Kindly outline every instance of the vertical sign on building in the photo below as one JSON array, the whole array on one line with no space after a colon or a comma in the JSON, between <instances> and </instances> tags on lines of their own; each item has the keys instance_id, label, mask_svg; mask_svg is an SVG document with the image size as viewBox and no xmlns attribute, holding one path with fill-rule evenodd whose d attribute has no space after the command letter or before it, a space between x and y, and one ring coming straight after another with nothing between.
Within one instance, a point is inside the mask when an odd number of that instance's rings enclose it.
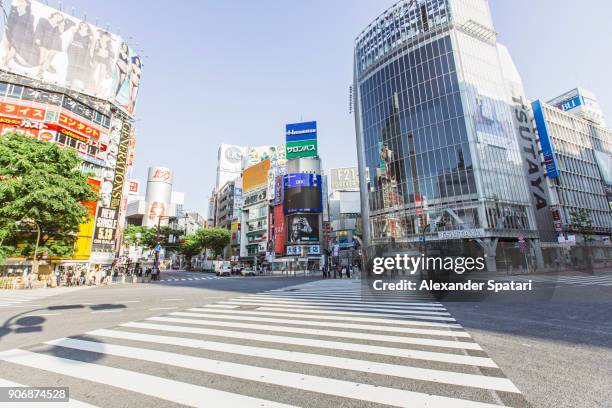
<instances>
[{"instance_id":1,"label":"vertical sign on building","mask_svg":"<svg viewBox=\"0 0 612 408\"><path fill-rule=\"evenodd\" d=\"M552 145L542 106L540 101L537 100L532 103L533 112L535 121L539 136L541 149L543 154L545 167L548 175L551 179L559 177L558 168L555 154Z\"/></svg>"}]
</instances>

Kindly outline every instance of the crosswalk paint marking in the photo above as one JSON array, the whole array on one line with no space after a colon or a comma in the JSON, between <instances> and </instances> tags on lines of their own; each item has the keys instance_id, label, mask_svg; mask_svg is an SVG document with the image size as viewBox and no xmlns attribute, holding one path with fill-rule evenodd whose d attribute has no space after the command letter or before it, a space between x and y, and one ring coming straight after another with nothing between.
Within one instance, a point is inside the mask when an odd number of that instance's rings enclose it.
<instances>
[{"instance_id":1,"label":"crosswalk paint marking","mask_svg":"<svg viewBox=\"0 0 612 408\"><path fill-rule=\"evenodd\" d=\"M466 331L458 331L427 329L423 329L400 327L395 327L349 323L316 322L299 319L283 319L259 317L247 316L240 316L217 313L174 312L169 315L173 316L196 317L211 319L243 320L281 324L289 324L311 326L317 326L354 329L400 333L440 336L461 337L472 338Z\"/></svg>"},{"instance_id":2,"label":"crosswalk paint marking","mask_svg":"<svg viewBox=\"0 0 612 408\"><path fill-rule=\"evenodd\" d=\"M453 372L382 363L370 361L308 353L241 345L194 339L169 336L163 336L113 330L102 329L89 332L88 335L185 347L264 358L350 370L400 377L404 378L438 382L480 388L489 388L513 392L518 392L509 379Z\"/></svg>"},{"instance_id":3,"label":"crosswalk paint marking","mask_svg":"<svg viewBox=\"0 0 612 408\"><path fill-rule=\"evenodd\" d=\"M433 327L458 328L462 328L459 324L446 323L430 322L414 320L398 319L388 319L372 317L350 317L350 320L358 322L376 323L390 325L405 325L410 326ZM193 308L187 309L188 311L203 312L208 312L243 315L285 317L295 318L295 313L269 312L265 312L260 309L254 310L234 310L223 308L216 308L215 305L205 305L205 308ZM347 317L329 315L329 314L300 314L300 318L304 319L306 318L310 319L346 321Z\"/></svg>"},{"instance_id":4,"label":"crosswalk paint marking","mask_svg":"<svg viewBox=\"0 0 612 408\"><path fill-rule=\"evenodd\" d=\"M496 364L489 358L437 352L433 352L385 346L359 344L346 342L321 340L274 335L204 328L146 323L131 322L120 325L123 327L127 327L172 332L209 335L213 336L269 342L321 348L336 348L342 350L393 356L424 360L473 365L498 368Z\"/></svg>"},{"instance_id":5,"label":"crosswalk paint marking","mask_svg":"<svg viewBox=\"0 0 612 408\"><path fill-rule=\"evenodd\" d=\"M270 295L259 294L255 295L249 295L238 299L256 299L261 300L274 299L274 300L307 302L311 300L319 300L331 303L354 303L378 305L412 306L417 307L424 307L432 309L444 307L440 303L434 302L394 302L382 301L380 302L368 300L354 299L328 299L320 297L303 298L290 296L278 295Z\"/></svg>"},{"instance_id":6,"label":"crosswalk paint marking","mask_svg":"<svg viewBox=\"0 0 612 408\"><path fill-rule=\"evenodd\" d=\"M231 300L235 302L254 303L281 304L282 305L306 305L329 306L348 306L362 308L370 308L374 306L381 306L387 309L393 309L406 310L415 313L419 313L437 315L449 315L443 307L431 307L402 305L380 305L375 302L342 302L338 301L330 302L323 300L291 300L269 299L238 298Z\"/></svg>"},{"instance_id":7,"label":"crosswalk paint marking","mask_svg":"<svg viewBox=\"0 0 612 408\"><path fill-rule=\"evenodd\" d=\"M367 307L369 308L354 306L331 306L327 307L312 305L298 305L301 311L305 309L314 310L326 310L331 313L338 311L353 311L366 310L369 312L385 312L389 314L397 313L396 314L408 315L414 318L442 321L455 321L448 313L444 313L444 315L437 315L425 314L420 311L401 310L384 308L377 308ZM276 306L272 303L258 302L249 302L249 304L258 305L265 307ZM239 305L244 303L228 300L230 301L221 301L220 304Z\"/></svg>"},{"instance_id":8,"label":"crosswalk paint marking","mask_svg":"<svg viewBox=\"0 0 612 408\"><path fill-rule=\"evenodd\" d=\"M475 350L483 350L477 343L472 342L441 340L437 340L422 338L416 338L404 336L397 336L370 334L364 333L343 331L289 327L259 324L243 323L213 320L188 319L169 317L152 317L145 320L169 323L180 323L207 326L212 326L272 331L286 333L296 333L310 335L316 335L326 337L335 337L374 341L389 342L404 344L412 344L460 349Z\"/></svg>"},{"instance_id":9,"label":"crosswalk paint marking","mask_svg":"<svg viewBox=\"0 0 612 408\"><path fill-rule=\"evenodd\" d=\"M19 349L6 351L0 353L0 359L12 363L52 372L132 391L185 405L196 406L211 406L246 407L287 408L291 406L257 398L240 395L191 384L117 368L41 354Z\"/></svg>"},{"instance_id":10,"label":"crosswalk paint marking","mask_svg":"<svg viewBox=\"0 0 612 408\"><path fill-rule=\"evenodd\" d=\"M442 318L425 316L426 317L409 314L376 313L356 312L350 311L338 310L335 308L306 308L300 307L300 314L303 316L310 314L324 313L341 315L346 316L366 316L371 317L371 316L400 319L416 319L439 320L451 322L457 321L453 318ZM257 308L257 311L283 311L295 313L296 309L294 308L270 307L261 306ZM240 307L239 305L213 304L209 305L205 305L206 307L217 308L223 308L227 306L233 306L234 310Z\"/></svg>"},{"instance_id":11,"label":"crosswalk paint marking","mask_svg":"<svg viewBox=\"0 0 612 408\"><path fill-rule=\"evenodd\" d=\"M45 342L48 344L86 351L158 363L168 366L174 366L252 381L267 383L275 385L364 401L390 405L400 405L410 400L411 406L432 407L467 406L463 404L469 401L386 387L310 375L204 358L168 352L66 338ZM506 380L502 383L493 379L490 385L501 391L519 392L513 384ZM468 406L483 406L491 407L492 404L477 403ZM464 379L469 384L475 383L474 379Z\"/></svg>"}]
</instances>

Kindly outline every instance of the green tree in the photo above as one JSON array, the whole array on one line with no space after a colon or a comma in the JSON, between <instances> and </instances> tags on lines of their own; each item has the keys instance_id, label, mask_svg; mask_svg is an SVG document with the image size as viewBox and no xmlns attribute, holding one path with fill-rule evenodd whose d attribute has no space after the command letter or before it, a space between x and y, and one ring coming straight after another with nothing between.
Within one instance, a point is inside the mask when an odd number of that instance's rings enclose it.
<instances>
[{"instance_id":1,"label":"green tree","mask_svg":"<svg viewBox=\"0 0 612 408\"><path fill-rule=\"evenodd\" d=\"M37 233L36 224L40 227L39 255L46 253L50 256L68 256L73 253L79 225L87 219L87 209L82 202L96 200L97 196L87 181L87 176L78 169L80 161L74 150L61 148L51 143L34 140L24 134L10 133L0 137L0 240L1 252L7 255L16 255L29 256L33 255Z\"/></svg>"},{"instance_id":2,"label":"green tree","mask_svg":"<svg viewBox=\"0 0 612 408\"><path fill-rule=\"evenodd\" d=\"M128 225L124 232L124 242L125 242L131 245L139 245L152 250L159 242L161 246L167 249L178 249L180 236L182 235L182 231L173 229L169 226L161 226L158 233L157 227L151 227ZM137 234L140 234L139 239Z\"/></svg>"},{"instance_id":3,"label":"green tree","mask_svg":"<svg viewBox=\"0 0 612 408\"><path fill-rule=\"evenodd\" d=\"M202 243L204 248L211 249L216 256L222 254L223 250L230 242L231 235L228 229L222 228L208 228L197 231L197 234Z\"/></svg>"},{"instance_id":4,"label":"green tree","mask_svg":"<svg viewBox=\"0 0 612 408\"><path fill-rule=\"evenodd\" d=\"M585 259L586 270L592 272L593 272L593 265L591 257L590 249L588 245L588 241L591 240L593 233L591 211L583 208L570 213L571 220L570 229L583 235L583 255Z\"/></svg>"},{"instance_id":5,"label":"green tree","mask_svg":"<svg viewBox=\"0 0 612 408\"><path fill-rule=\"evenodd\" d=\"M198 234L191 234L184 237L181 241L179 249L182 253L188 260L187 264L189 269L191 263L191 258L199 254L204 248L203 242Z\"/></svg>"}]
</instances>

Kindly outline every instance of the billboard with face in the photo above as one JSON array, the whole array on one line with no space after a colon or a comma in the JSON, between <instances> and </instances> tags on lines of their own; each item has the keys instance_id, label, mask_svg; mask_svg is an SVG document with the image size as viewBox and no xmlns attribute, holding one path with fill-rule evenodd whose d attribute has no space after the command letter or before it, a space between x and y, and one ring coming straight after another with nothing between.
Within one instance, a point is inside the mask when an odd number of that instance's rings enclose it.
<instances>
[{"instance_id":1,"label":"billboard with face","mask_svg":"<svg viewBox=\"0 0 612 408\"><path fill-rule=\"evenodd\" d=\"M297 214L288 217L287 222L287 238L289 243L311 242L315 242L319 241L319 216L316 214Z\"/></svg>"},{"instance_id":2,"label":"billboard with face","mask_svg":"<svg viewBox=\"0 0 612 408\"><path fill-rule=\"evenodd\" d=\"M14 0L9 13L4 34L0 48L0 67L8 71L31 78L57 84L64 87L110 101L122 107L128 114L133 114L140 81L142 65L141 59L121 38L87 22L71 16L39 2L30 0Z\"/></svg>"}]
</instances>

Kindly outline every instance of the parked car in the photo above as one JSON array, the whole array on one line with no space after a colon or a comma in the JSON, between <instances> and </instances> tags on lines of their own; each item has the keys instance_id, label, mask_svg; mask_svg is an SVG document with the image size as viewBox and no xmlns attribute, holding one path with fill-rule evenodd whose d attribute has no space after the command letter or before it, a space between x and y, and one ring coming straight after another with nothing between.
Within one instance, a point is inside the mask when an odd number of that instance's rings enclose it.
<instances>
[{"instance_id":1,"label":"parked car","mask_svg":"<svg viewBox=\"0 0 612 408\"><path fill-rule=\"evenodd\" d=\"M256 274L252 267L244 267L240 272L241 275L244 276L255 276Z\"/></svg>"}]
</instances>

